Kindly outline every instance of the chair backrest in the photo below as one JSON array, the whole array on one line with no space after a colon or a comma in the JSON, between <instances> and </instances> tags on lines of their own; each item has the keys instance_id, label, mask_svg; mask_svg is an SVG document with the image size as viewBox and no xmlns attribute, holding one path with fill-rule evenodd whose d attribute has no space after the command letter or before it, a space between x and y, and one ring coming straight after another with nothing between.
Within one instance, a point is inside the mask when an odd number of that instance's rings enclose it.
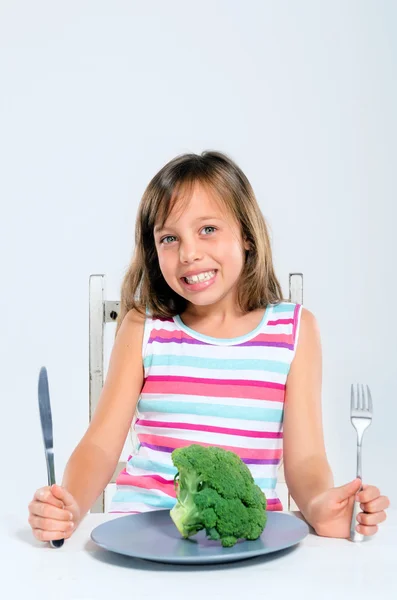
<instances>
[{"instance_id":1,"label":"chair backrest","mask_svg":"<svg viewBox=\"0 0 397 600\"><path fill-rule=\"evenodd\" d=\"M89 279L89 421L91 419L99 400L104 383L104 374L105 370L104 355L105 324L110 323L116 323L120 307L120 301L106 300L105 283L105 274L92 274ZM289 301L296 303L303 304L303 273L289 273ZM91 512L105 512L105 496L104 491L91 508ZM278 472L278 486L286 486L282 460ZM114 484L119 473L126 465L125 461L120 461L111 480ZM288 510L293 510L297 508L287 490L288 498Z\"/></svg>"}]
</instances>

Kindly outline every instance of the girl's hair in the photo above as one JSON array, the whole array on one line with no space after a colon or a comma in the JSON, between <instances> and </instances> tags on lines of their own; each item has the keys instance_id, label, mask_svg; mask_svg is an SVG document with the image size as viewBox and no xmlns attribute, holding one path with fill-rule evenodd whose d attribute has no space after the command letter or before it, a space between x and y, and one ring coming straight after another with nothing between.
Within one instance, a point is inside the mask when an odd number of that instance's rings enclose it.
<instances>
[{"instance_id":1,"label":"girl's hair","mask_svg":"<svg viewBox=\"0 0 397 600\"><path fill-rule=\"evenodd\" d=\"M160 270L154 238L154 225L162 227L176 202L182 198L188 200L195 184L198 183L211 193L235 219L240 224L242 237L248 241L250 249L245 252L245 262L238 285L237 297L240 310L248 312L283 300L281 287L274 271L271 248L267 225L260 209L249 181L240 168L227 156L219 152L205 151L200 155L191 153L178 156L166 164L151 180L144 193L138 209L135 232L135 251L122 281L120 306L116 334L128 310L135 309L142 314L148 312L153 316L159 318L167 318L183 313L187 305L187 300L178 294L168 286Z\"/></svg>"}]
</instances>

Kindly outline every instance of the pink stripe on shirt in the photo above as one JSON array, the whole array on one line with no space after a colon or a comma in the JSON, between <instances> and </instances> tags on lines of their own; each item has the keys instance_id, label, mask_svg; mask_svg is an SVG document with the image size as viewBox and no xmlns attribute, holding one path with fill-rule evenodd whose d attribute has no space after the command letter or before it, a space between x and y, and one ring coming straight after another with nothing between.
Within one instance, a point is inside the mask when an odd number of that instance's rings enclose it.
<instances>
[{"instance_id":1,"label":"pink stripe on shirt","mask_svg":"<svg viewBox=\"0 0 397 600\"><path fill-rule=\"evenodd\" d=\"M147 419L137 419L136 425L146 426L150 427L169 428L185 430L202 431L247 437L273 439L282 439L283 435L283 432L255 431L236 429L187 423L168 422L145 420Z\"/></svg>"},{"instance_id":2,"label":"pink stripe on shirt","mask_svg":"<svg viewBox=\"0 0 397 600\"><path fill-rule=\"evenodd\" d=\"M269 388L265 386L224 384L222 383L201 383L193 381L188 382L184 382L182 378L175 378L169 377L168 380L161 380L148 377L145 382L144 393L151 394L156 394L195 395L219 397L225 397L263 400L283 402L284 396L284 389L277 389Z\"/></svg>"}]
</instances>

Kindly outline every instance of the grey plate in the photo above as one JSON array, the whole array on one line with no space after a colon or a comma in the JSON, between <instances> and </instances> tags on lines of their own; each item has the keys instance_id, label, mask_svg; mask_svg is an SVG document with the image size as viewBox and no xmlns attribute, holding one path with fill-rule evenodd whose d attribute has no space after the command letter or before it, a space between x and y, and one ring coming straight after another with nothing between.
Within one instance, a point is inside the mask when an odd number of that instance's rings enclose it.
<instances>
[{"instance_id":1,"label":"grey plate","mask_svg":"<svg viewBox=\"0 0 397 600\"><path fill-rule=\"evenodd\" d=\"M306 523L297 517L279 512L268 512L268 518L266 526L260 538L255 541L241 541L231 548L223 548L219 542L207 540L204 531L199 532L195 537L186 540L181 537L172 520L168 509L138 514L133 514L113 519L98 526L91 533L92 540L101 547L107 550L132 557L165 563L186 564L207 564L237 561L282 550L299 543L310 532Z\"/></svg>"}]
</instances>

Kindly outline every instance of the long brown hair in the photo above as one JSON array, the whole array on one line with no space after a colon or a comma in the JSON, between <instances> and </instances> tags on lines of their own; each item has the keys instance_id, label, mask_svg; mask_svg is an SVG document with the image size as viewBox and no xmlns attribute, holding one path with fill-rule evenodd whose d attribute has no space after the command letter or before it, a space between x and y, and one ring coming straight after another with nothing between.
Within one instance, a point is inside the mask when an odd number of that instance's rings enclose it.
<instances>
[{"instance_id":1,"label":"long brown hair","mask_svg":"<svg viewBox=\"0 0 397 600\"><path fill-rule=\"evenodd\" d=\"M187 306L187 300L172 290L166 282L160 270L154 238L154 224L162 227L176 202L182 193L185 199L196 182L203 185L213 193L240 225L243 238L248 241L250 249L245 253L245 262L238 285L237 298L241 312L248 312L283 300L281 287L274 271L271 248L267 225L260 209L249 181L240 168L227 156L219 152L205 151L200 155L191 153L178 156L166 164L151 180L144 193L139 206L136 220L134 253L123 279L121 290L121 298L116 333L128 311L134 309L143 314L147 311L154 317L167 318L183 313Z\"/></svg>"}]
</instances>

